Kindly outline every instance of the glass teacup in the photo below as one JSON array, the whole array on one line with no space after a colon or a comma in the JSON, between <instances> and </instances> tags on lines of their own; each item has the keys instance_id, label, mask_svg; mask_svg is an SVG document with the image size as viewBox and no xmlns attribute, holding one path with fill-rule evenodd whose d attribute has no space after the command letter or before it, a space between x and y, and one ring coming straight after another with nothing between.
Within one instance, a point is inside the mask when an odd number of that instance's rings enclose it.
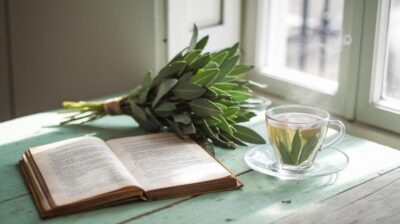
<instances>
[{"instance_id":1,"label":"glass teacup","mask_svg":"<svg viewBox=\"0 0 400 224\"><path fill-rule=\"evenodd\" d=\"M282 170L298 172L304 171L312 166L319 150L329 147L339 142L343 139L345 132L345 127L343 123L337 120L330 120L330 114L326 111L316 108L297 105L289 105L285 106L279 106L266 110L266 121L268 137L271 145L273 147L277 162L276 167ZM330 125L338 126L339 131L336 137L327 143L324 142L326 137L327 131Z\"/></svg>"}]
</instances>

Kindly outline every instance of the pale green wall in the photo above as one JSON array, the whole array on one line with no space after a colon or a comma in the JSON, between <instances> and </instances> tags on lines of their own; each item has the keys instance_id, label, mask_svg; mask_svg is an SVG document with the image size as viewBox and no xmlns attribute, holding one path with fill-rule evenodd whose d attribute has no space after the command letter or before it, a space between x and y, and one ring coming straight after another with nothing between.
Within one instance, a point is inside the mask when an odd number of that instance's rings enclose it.
<instances>
[{"instance_id":1,"label":"pale green wall","mask_svg":"<svg viewBox=\"0 0 400 224\"><path fill-rule=\"evenodd\" d=\"M155 18L155 0L123 0L119 1L99 0L90 0L86 1L76 0L39 0L33 1L11 0L7 9L9 13L13 77L15 97L15 111L17 116L58 108L63 100L70 100L89 99L125 91L138 85L146 70L155 68ZM1 100L8 97L1 92Z\"/></svg>"}]
</instances>

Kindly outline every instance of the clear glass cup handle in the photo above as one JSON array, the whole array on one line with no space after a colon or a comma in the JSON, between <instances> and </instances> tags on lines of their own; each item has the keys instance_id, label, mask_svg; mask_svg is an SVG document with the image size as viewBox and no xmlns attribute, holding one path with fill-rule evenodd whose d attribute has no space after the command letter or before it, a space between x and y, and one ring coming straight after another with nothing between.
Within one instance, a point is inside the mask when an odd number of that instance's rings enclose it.
<instances>
[{"instance_id":1,"label":"clear glass cup handle","mask_svg":"<svg viewBox=\"0 0 400 224\"><path fill-rule=\"evenodd\" d=\"M327 143L323 143L322 148L323 149L333 145L339 142L344 138L345 134L345 127L343 123L341 121L337 120L332 120L328 122L328 126L337 126L339 128L339 132L336 137Z\"/></svg>"}]
</instances>

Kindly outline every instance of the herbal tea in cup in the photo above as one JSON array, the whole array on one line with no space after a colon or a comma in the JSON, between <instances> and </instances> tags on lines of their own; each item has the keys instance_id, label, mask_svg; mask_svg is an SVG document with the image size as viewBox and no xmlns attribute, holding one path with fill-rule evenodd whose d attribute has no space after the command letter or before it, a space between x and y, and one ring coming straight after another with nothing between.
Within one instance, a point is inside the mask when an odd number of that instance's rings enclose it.
<instances>
[{"instance_id":1,"label":"herbal tea in cup","mask_svg":"<svg viewBox=\"0 0 400 224\"><path fill-rule=\"evenodd\" d=\"M289 171L303 171L312 166L314 162L317 153L321 148L325 148L341 141L344 136L345 128L342 122L334 120L330 120L330 114L326 111L315 108L295 105L290 105L288 106L280 106L269 109L266 113L266 121L268 137L271 145L273 147L277 162L277 168ZM339 133L336 138L328 143L324 143L329 124L339 126Z\"/></svg>"}]
</instances>

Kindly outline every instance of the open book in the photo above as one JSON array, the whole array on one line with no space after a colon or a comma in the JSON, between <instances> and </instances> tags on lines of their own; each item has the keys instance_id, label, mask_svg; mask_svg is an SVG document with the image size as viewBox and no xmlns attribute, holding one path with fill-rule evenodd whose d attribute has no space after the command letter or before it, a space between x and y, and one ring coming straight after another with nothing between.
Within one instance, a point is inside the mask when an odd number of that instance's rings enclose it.
<instances>
[{"instance_id":1,"label":"open book","mask_svg":"<svg viewBox=\"0 0 400 224\"><path fill-rule=\"evenodd\" d=\"M201 194L239 188L242 184L230 172L195 142L190 140L182 140L170 133L160 133L140 136L115 139L105 142L97 137L81 137L32 148L25 152L20 162L20 166L42 217L47 217L76 212L107 206L132 200L152 200Z\"/></svg>"}]
</instances>

